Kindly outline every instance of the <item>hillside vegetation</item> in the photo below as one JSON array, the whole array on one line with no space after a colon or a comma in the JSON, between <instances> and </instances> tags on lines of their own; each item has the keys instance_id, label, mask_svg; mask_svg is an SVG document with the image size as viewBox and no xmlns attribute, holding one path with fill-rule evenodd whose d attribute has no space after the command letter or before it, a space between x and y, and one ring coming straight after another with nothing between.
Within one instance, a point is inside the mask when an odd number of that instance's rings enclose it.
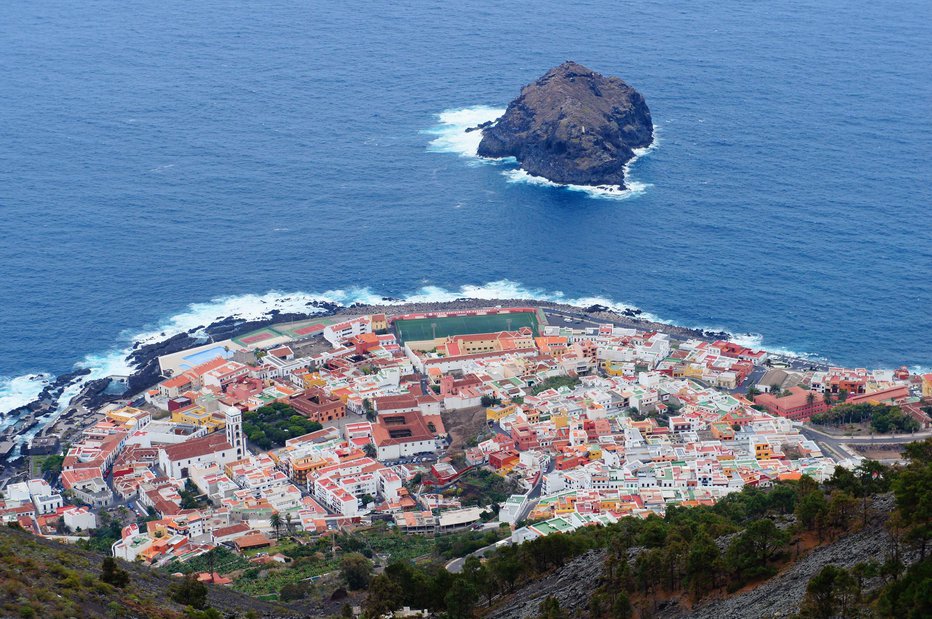
<instances>
[{"instance_id":1,"label":"hillside vegetation","mask_svg":"<svg viewBox=\"0 0 932 619\"><path fill-rule=\"evenodd\" d=\"M184 579L164 575L155 570L111 560L111 570L104 576L106 555L36 537L17 528L0 525L0 617L19 617L25 619L65 619L73 617L84 619L206 619L258 617L281 618L301 616L288 608L270 605L219 587L194 586L186 591ZM186 606L192 603L200 608Z\"/></svg>"},{"instance_id":2,"label":"hillside vegetation","mask_svg":"<svg viewBox=\"0 0 932 619\"><path fill-rule=\"evenodd\" d=\"M671 507L663 518L625 519L608 527L587 527L571 533L552 535L520 545L501 547L482 561L470 556L461 574L450 574L438 564L394 562L370 581L366 613L371 618L403 605L429 609L453 619L482 616L557 619L565 617L602 618L718 616L753 617L769 614L768 605L750 606L750 600L721 607L722 600L738 599L772 581L788 598L777 608L781 614L815 618L866 616L877 617L932 617L930 572L926 549L932 530L932 439L907 447L910 465L893 469L868 460L853 472L839 467L829 481L821 485L807 477L765 489L747 488L711 506Z\"/></svg>"}]
</instances>

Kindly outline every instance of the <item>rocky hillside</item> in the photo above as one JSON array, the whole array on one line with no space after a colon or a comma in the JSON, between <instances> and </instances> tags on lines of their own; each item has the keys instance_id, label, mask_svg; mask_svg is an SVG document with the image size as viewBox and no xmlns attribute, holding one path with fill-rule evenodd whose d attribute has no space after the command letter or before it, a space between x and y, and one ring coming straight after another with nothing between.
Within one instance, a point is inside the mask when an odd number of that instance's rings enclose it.
<instances>
[{"instance_id":1,"label":"rocky hillside","mask_svg":"<svg viewBox=\"0 0 932 619\"><path fill-rule=\"evenodd\" d=\"M586 609L595 584L599 580L606 556L605 550L593 550L573 560L563 567L536 582L520 589L505 603L497 607L485 617L492 619L533 619L539 616L541 603L549 596L556 598L562 608L570 616L575 616Z\"/></svg>"},{"instance_id":2,"label":"rocky hillside","mask_svg":"<svg viewBox=\"0 0 932 619\"><path fill-rule=\"evenodd\" d=\"M641 94L618 78L604 76L574 62L565 62L523 88L519 97L510 103L504 115L490 126L482 128L483 134L478 151L479 156L495 158L515 157L523 169L532 174L563 184L624 187L625 165L635 156L634 149L647 147L653 142L653 127L650 112Z\"/></svg>"},{"instance_id":3,"label":"rocky hillside","mask_svg":"<svg viewBox=\"0 0 932 619\"><path fill-rule=\"evenodd\" d=\"M169 587L180 580L154 570L117 561L120 570L128 572L129 581L123 589L101 581L103 555L37 537L20 530L0 525L0 617L17 617L43 619L78 617L85 619L119 617L129 619L180 619L188 616L183 606L171 601ZM303 616L300 612L262 602L220 587L210 586L208 590L208 605L226 617L286 618Z\"/></svg>"},{"instance_id":4,"label":"rocky hillside","mask_svg":"<svg viewBox=\"0 0 932 619\"><path fill-rule=\"evenodd\" d=\"M877 556L879 549L890 547L890 535L884 525L894 506L892 496L886 495L874 502L874 510L866 528L840 537L831 543L815 548L772 578L751 589L689 609L682 606L675 600L669 601L656 617L667 619L693 618L700 619L717 619L721 617L778 617L789 616L799 612L810 580L825 566L832 565L849 569L868 558ZM905 560L909 563L917 559L912 552ZM880 584L879 580L868 584L866 588Z\"/></svg>"}]
</instances>

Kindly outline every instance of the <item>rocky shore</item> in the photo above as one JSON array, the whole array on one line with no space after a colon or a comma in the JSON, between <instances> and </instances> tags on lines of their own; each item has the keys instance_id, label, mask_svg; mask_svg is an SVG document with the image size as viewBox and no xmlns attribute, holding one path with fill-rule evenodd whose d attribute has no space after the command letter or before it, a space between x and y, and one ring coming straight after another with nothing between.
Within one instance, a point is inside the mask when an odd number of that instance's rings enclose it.
<instances>
[{"instance_id":1,"label":"rocky shore","mask_svg":"<svg viewBox=\"0 0 932 619\"><path fill-rule=\"evenodd\" d=\"M397 299L384 296L382 304L357 304L346 306L324 302L310 303L307 313L283 313L277 310L270 311L267 317L260 320L246 320L230 317L171 336L167 334L165 339L151 344L136 344L127 359L136 370L127 378L127 388L123 394L109 388L112 379L104 378L86 382L77 396L71 399L66 409L86 413L97 409L109 402L127 401L158 383L162 378L159 372L158 357L204 344L206 336L215 341L229 339L268 326L327 316L352 316L374 313L398 314L476 309L494 306L522 306L550 308L600 322L608 322L624 327L663 332L677 339L697 338L711 340L729 338L730 333L699 330L642 319L643 311L633 308L617 311L602 305L583 307L546 301L523 299L486 299L464 298L446 302L404 303ZM45 388L36 400L15 411L11 415L33 414L50 416L60 405L59 401L65 389L85 379L91 370L81 369L57 377ZM43 419L47 430L51 430L55 419Z\"/></svg>"}]
</instances>

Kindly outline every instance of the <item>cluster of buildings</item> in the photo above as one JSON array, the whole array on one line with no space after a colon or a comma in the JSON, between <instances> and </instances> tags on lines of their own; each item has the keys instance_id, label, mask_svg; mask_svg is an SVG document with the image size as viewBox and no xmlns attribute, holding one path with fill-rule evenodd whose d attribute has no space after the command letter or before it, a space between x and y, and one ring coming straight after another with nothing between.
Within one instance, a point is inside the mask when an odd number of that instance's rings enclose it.
<instances>
[{"instance_id":1,"label":"cluster of buildings","mask_svg":"<svg viewBox=\"0 0 932 619\"><path fill-rule=\"evenodd\" d=\"M88 531L97 527L97 517L88 506L69 504L59 492L54 491L50 484L44 479L31 479L31 480L9 484L4 488L0 502L0 522L13 523L37 535L59 535L69 531L74 532Z\"/></svg>"},{"instance_id":2,"label":"cluster of buildings","mask_svg":"<svg viewBox=\"0 0 932 619\"><path fill-rule=\"evenodd\" d=\"M875 370L830 367L825 369L800 371L789 369L772 369L762 376L756 387L761 393L754 398L754 402L772 414L803 422L816 415L827 411L832 405L842 402L846 404L896 404L907 414L914 418L921 428L928 428L932 421L922 409L921 400L930 397L924 393L926 377L912 376L905 367L894 370ZM916 383L922 386L914 396Z\"/></svg>"},{"instance_id":3,"label":"cluster of buildings","mask_svg":"<svg viewBox=\"0 0 932 619\"><path fill-rule=\"evenodd\" d=\"M730 342L673 339L665 334L605 325L583 329L550 326L510 328L511 320L527 322L526 308L390 317L379 314L338 321L309 321L210 344L159 359L165 379L144 394L146 405L106 407L65 454L61 476L62 495L40 480L8 485L0 509L0 518L26 523L40 533L59 518L73 531L94 528L94 510L121 501L148 515L145 525L129 524L113 547L114 556L158 565L187 560L221 544L240 550L272 546L281 527L319 533L355 526L379 517L410 533L440 533L470 526L489 514L481 507L464 507L448 491L466 470L483 466L540 492L539 500L516 494L499 507L500 520L516 526L525 519L535 523L515 530L516 541L631 516L663 513L667 505L707 504L746 486L763 486L805 474L823 480L835 467L799 430L797 422L825 409L826 396L844 391L851 400L899 401L910 396L909 374L833 368L803 374L773 369L755 383L760 393L753 402L735 391L762 370L768 355ZM320 431L288 437L280 447L264 452L248 449L242 417L275 402L286 403L298 415L323 424ZM450 440L443 419L467 408L485 415L483 439L466 449L459 471L444 456ZM489 332L437 335L437 325L454 318L487 320L491 316L509 327ZM399 318L414 324L426 338L402 340L388 329Z\"/></svg>"}]
</instances>

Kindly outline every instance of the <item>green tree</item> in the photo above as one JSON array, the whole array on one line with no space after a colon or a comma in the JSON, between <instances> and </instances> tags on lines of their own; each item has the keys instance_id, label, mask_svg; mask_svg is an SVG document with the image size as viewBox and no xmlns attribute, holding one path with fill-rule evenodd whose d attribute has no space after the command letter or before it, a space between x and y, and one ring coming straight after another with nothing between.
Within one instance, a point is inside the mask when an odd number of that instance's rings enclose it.
<instances>
[{"instance_id":1,"label":"green tree","mask_svg":"<svg viewBox=\"0 0 932 619\"><path fill-rule=\"evenodd\" d=\"M49 474L56 478L61 472L64 459L64 455L49 455L42 463L42 472Z\"/></svg>"},{"instance_id":2,"label":"green tree","mask_svg":"<svg viewBox=\"0 0 932 619\"><path fill-rule=\"evenodd\" d=\"M112 557L104 557L102 564L102 568L100 580L106 583L119 588L125 588L128 584L130 580L129 573L118 566L116 560Z\"/></svg>"},{"instance_id":3,"label":"green tree","mask_svg":"<svg viewBox=\"0 0 932 619\"><path fill-rule=\"evenodd\" d=\"M372 569L372 565L371 561L361 554L353 552L344 556L341 562L341 574L350 590L360 590L364 589L369 585Z\"/></svg>"},{"instance_id":4,"label":"green tree","mask_svg":"<svg viewBox=\"0 0 932 619\"><path fill-rule=\"evenodd\" d=\"M905 450L909 463L896 477L892 484L893 493L896 500L898 521L904 526L907 541L916 543L920 548L920 560L925 560L927 544L932 533L932 437L919 443L913 443L906 446Z\"/></svg>"},{"instance_id":5,"label":"green tree","mask_svg":"<svg viewBox=\"0 0 932 619\"><path fill-rule=\"evenodd\" d=\"M877 603L878 616L886 618L905 619L925 619L932 616L932 560L927 559L918 562L911 566L904 576L886 585L880 592Z\"/></svg>"},{"instance_id":6,"label":"green tree","mask_svg":"<svg viewBox=\"0 0 932 619\"><path fill-rule=\"evenodd\" d=\"M375 576L371 581L364 607L365 615L371 619L377 619L384 614L389 614L403 605L403 592L401 587L392 580L388 575L383 573Z\"/></svg>"},{"instance_id":7,"label":"green tree","mask_svg":"<svg viewBox=\"0 0 932 619\"><path fill-rule=\"evenodd\" d=\"M363 407L365 416L368 421L375 421L377 416L372 403L368 397L363 400Z\"/></svg>"},{"instance_id":8,"label":"green tree","mask_svg":"<svg viewBox=\"0 0 932 619\"><path fill-rule=\"evenodd\" d=\"M468 580L475 588L477 594L482 595L487 597L489 606L495 591L495 584L488 569L477 556L473 555L467 557L464 562L462 570L462 576Z\"/></svg>"},{"instance_id":9,"label":"green tree","mask_svg":"<svg viewBox=\"0 0 932 619\"><path fill-rule=\"evenodd\" d=\"M201 610L206 608L207 604L208 589L205 584L201 582L193 575L189 575L171 584L169 588L169 596L175 602L184 606L190 606L195 609Z\"/></svg>"},{"instance_id":10,"label":"green tree","mask_svg":"<svg viewBox=\"0 0 932 619\"><path fill-rule=\"evenodd\" d=\"M283 525L283 520L278 512L274 512L270 518L270 525L274 528L276 537L278 537L281 529Z\"/></svg>"},{"instance_id":11,"label":"green tree","mask_svg":"<svg viewBox=\"0 0 932 619\"><path fill-rule=\"evenodd\" d=\"M501 399L495 396L487 395L483 395L480 400L480 405L486 408L502 405L500 404L502 403Z\"/></svg>"},{"instance_id":12,"label":"green tree","mask_svg":"<svg viewBox=\"0 0 932 619\"><path fill-rule=\"evenodd\" d=\"M828 505L827 517L831 525L843 531L847 530L850 518L856 509L857 502L854 497L842 490L835 490L831 493Z\"/></svg>"},{"instance_id":13,"label":"green tree","mask_svg":"<svg viewBox=\"0 0 932 619\"><path fill-rule=\"evenodd\" d=\"M747 540L748 546L755 553L759 564L765 564L773 558L774 554L788 544L790 537L787 532L777 527L772 520L764 518L754 521L749 524L742 536Z\"/></svg>"},{"instance_id":14,"label":"green tree","mask_svg":"<svg viewBox=\"0 0 932 619\"><path fill-rule=\"evenodd\" d=\"M716 575L719 568L721 556L720 550L711 537L701 532L693 540L690 546L686 564L686 576L689 584L694 594L700 597L716 586Z\"/></svg>"},{"instance_id":15,"label":"green tree","mask_svg":"<svg viewBox=\"0 0 932 619\"><path fill-rule=\"evenodd\" d=\"M795 510L796 516L801 525L807 530L817 529L820 540L822 535L822 530L828 510L828 506L820 490L804 496L798 503Z\"/></svg>"},{"instance_id":16,"label":"green tree","mask_svg":"<svg viewBox=\"0 0 932 619\"><path fill-rule=\"evenodd\" d=\"M296 583L288 583L282 586L279 592L279 598L283 601L292 601L302 599L308 596L308 587L307 583L301 582Z\"/></svg>"},{"instance_id":17,"label":"green tree","mask_svg":"<svg viewBox=\"0 0 932 619\"><path fill-rule=\"evenodd\" d=\"M524 570L524 566L518 556L516 547L512 546L507 546L498 550L492 561L492 573L502 589L507 589L509 593L514 591L516 582Z\"/></svg>"},{"instance_id":18,"label":"green tree","mask_svg":"<svg viewBox=\"0 0 932 619\"><path fill-rule=\"evenodd\" d=\"M836 616L847 617L849 609L855 604L857 587L855 580L845 569L832 565L827 565L808 582L806 594L802 604L802 615L814 619L830 619Z\"/></svg>"},{"instance_id":19,"label":"green tree","mask_svg":"<svg viewBox=\"0 0 932 619\"><path fill-rule=\"evenodd\" d=\"M455 580L444 598L448 619L466 619L472 616L472 610L478 598L477 592L474 586L467 579L460 577Z\"/></svg>"},{"instance_id":20,"label":"green tree","mask_svg":"<svg viewBox=\"0 0 932 619\"><path fill-rule=\"evenodd\" d=\"M551 595L548 595L540 604L538 617L541 619L567 619L567 613L562 609L558 599Z\"/></svg>"}]
</instances>

